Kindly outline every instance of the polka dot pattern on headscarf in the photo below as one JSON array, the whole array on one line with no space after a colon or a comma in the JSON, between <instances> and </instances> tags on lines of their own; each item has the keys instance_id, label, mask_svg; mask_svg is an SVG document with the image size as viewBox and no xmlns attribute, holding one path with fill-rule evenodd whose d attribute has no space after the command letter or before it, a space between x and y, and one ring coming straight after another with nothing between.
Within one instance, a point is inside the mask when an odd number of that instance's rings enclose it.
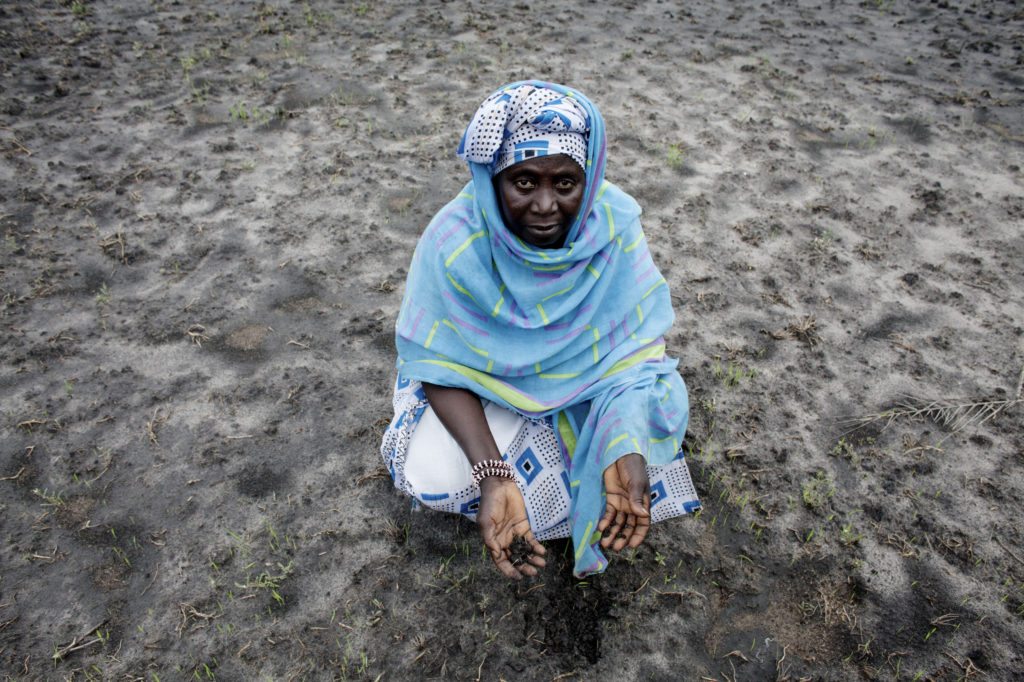
<instances>
[{"instance_id":1,"label":"polka dot pattern on headscarf","mask_svg":"<svg viewBox=\"0 0 1024 682\"><path fill-rule=\"evenodd\" d=\"M533 158L562 153L574 159L582 168L586 169L588 121L586 112L569 97L548 89L525 85L520 87L495 93L481 104L466 130L459 147L458 155L466 161L490 166L492 176L511 165Z\"/></svg>"}]
</instances>

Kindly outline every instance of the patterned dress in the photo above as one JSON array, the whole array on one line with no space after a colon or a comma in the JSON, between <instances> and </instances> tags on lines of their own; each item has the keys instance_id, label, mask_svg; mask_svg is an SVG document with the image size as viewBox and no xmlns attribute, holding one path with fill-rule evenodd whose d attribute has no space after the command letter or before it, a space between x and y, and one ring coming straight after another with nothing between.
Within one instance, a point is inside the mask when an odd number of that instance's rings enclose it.
<instances>
[{"instance_id":1,"label":"patterned dress","mask_svg":"<svg viewBox=\"0 0 1024 682\"><path fill-rule=\"evenodd\" d=\"M420 381L400 379L396 383L393 401L394 416L384 436L381 453L397 488L410 496L419 504L436 510L461 514L474 521L480 501L480 490L471 482L469 461L432 414ZM569 517L571 490L565 452L559 447L550 418L529 419L490 403L486 412L504 459L511 464L525 501L531 528L538 541L570 536ZM647 466L651 489L651 509L652 523L700 510L700 505L681 449L676 458L664 466ZM422 489L423 479L429 479L430 489Z\"/></svg>"}]
</instances>

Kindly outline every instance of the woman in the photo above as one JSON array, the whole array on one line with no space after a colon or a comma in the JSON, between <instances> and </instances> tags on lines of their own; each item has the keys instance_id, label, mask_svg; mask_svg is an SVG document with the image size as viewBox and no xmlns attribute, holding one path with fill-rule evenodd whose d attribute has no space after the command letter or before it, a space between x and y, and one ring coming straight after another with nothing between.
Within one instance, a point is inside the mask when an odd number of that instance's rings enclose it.
<instances>
[{"instance_id":1,"label":"woman","mask_svg":"<svg viewBox=\"0 0 1024 682\"><path fill-rule=\"evenodd\" d=\"M648 251L635 200L604 178L606 140L603 121L596 107L577 90L535 80L503 86L479 107L460 142L458 155L468 162L473 178L430 222L414 254L396 330L399 357L394 416L381 450L397 487L428 506L476 518L485 544L498 569L510 578L536 575L546 553L539 540L572 536L577 577L605 570L604 550L640 546L652 523L700 508L680 449L688 418L688 396L674 360L666 357L663 335L673 322L670 295ZM526 558L516 560L512 547L517 537L527 542Z\"/></svg>"}]
</instances>

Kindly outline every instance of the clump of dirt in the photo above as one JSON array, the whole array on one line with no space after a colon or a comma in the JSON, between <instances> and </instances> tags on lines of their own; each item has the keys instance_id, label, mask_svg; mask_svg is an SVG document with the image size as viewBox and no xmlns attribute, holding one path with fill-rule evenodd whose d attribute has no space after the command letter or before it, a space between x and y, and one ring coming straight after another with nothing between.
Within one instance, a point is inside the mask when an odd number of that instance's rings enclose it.
<instances>
[{"instance_id":1,"label":"clump of dirt","mask_svg":"<svg viewBox=\"0 0 1024 682\"><path fill-rule=\"evenodd\" d=\"M251 352L260 350L264 340L270 332L269 328L264 325L253 324L243 326L229 333L224 340L224 345L231 349L244 352Z\"/></svg>"}]
</instances>

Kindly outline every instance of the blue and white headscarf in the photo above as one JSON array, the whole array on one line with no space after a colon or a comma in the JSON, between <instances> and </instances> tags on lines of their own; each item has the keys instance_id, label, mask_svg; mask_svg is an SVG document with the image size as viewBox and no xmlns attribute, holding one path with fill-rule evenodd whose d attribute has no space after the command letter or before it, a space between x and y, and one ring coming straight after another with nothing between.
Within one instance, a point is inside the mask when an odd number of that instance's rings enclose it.
<instances>
[{"instance_id":1,"label":"blue and white headscarf","mask_svg":"<svg viewBox=\"0 0 1024 682\"><path fill-rule=\"evenodd\" d=\"M471 163L480 163L490 167L493 176L510 166L525 160L562 153L568 155L586 171L587 135L590 127L588 115L574 100L548 88L529 86L524 86L509 90L499 91L485 100L474 115L459 145L458 156Z\"/></svg>"},{"instance_id":2,"label":"blue and white headscarf","mask_svg":"<svg viewBox=\"0 0 1024 682\"><path fill-rule=\"evenodd\" d=\"M531 418L551 417L568 472L563 482L571 498L569 521L574 545L576 576L603 571L607 565L596 528L605 508L603 471L623 455L640 452L650 465L665 465L679 454L688 421L688 395L674 359L666 356L664 336L675 318L666 282L653 261L640 222L640 207L630 196L604 178L606 143L603 120L596 106L577 90L550 83L527 81L505 86L489 98L488 113L476 116L458 148L468 161L473 180L431 220L415 251L396 328L400 377L463 389ZM535 248L515 236L504 224L492 180L512 117L566 127L573 136L586 129L584 201L560 248ZM521 105L539 90L552 115ZM547 93L552 91L560 102L555 106Z\"/></svg>"}]
</instances>

